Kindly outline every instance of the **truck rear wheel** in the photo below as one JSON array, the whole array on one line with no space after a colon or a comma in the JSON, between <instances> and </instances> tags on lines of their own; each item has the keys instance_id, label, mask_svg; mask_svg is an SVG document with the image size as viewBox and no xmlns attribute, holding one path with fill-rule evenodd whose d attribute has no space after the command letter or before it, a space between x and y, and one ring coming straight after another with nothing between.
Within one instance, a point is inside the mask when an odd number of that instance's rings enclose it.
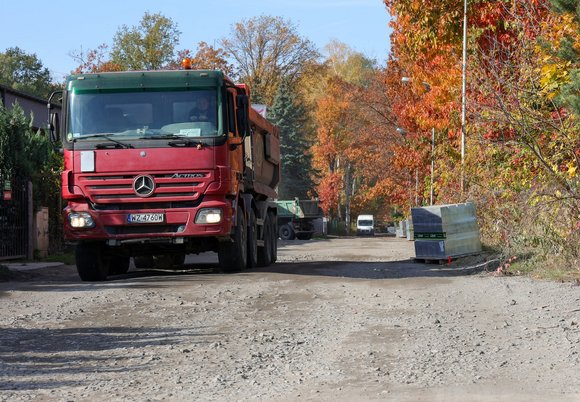
<instances>
[{"instance_id":1,"label":"truck rear wheel","mask_svg":"<svg viewBox=\"0 0 580 402\"><path fill-rule=\"evenodd\" d=\"M222 270L227 272L240 271L246 268L247 262L248 247L247 246L247 232L244 214L241 208L238 206L237 213L237 220L232 241L223 242L219 243L218 254L219 263Z\"/></svg>"},{"instance_id":2,"label":"truck rear wheel","mask_svg":"<svg viewBox=\"0 0 580 402\"><path fill-rule=\"evenodd\" d=\"M270 265L272 261L272 245L273 237L272 232L273 228L272 226L270 214L268 213L264 219L263 230L263 236L264 246L258 248L258 266L263 267Z\"/></svg>"},{"instance_id":3,"label":"truck rear wheel","mask_svg":"<svg viewBox=\"0 0 580 402\"><path fill-rule=\"evenodd\" d=\"M249 268L257 267L258 261L257 233L257 227L256 216L254 210L250 209L248 220L248 228L247 243L248 247L247 266Z\"/></svg>"},{"instance_id":4,"label":"truck rear wheel","mask_svg":"<svg viewBox=\"0 0 580 402\"><path fill-rule=\"evenodd\" d=\"M76 246L75 253L76 265L78 273L82 281L102 281L106 280L109 270L109 260L104 258L103 254L102 245L99 243L81 243Z\"/></svg>"},{"instance_id":5,"label":"truck rear wheel","mask_svg":"<svg viewBox=\"0 0 580 402\"><path fill-rule=\"evenodd\" d=\"M270 219L272 231L271 229L271 239L272 237L271 246L271 263L275 263L277 260L277 245L278 237L277 218L273 211L269 211L268 215Z\"/></svg>"},{"instance_id":6,"label":"truck rear wheel","mask_svg":"<svg viewBox=\"0 0 580 402\"><path fill-rule=\"evenodd\" d=\"M278 232L279 237L283 240L292 240L295 238L295 234L293 229L291 225L289 224L283 224L279 229L279 234Z\"/></svg>"}]
</instances>

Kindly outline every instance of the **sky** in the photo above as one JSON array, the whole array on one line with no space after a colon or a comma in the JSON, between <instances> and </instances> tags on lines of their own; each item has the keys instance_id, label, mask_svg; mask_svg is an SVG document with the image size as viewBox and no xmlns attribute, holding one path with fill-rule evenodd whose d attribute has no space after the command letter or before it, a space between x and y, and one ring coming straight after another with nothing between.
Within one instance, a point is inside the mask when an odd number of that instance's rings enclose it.
<instances>
[{"instance_id":1,"label":"sky","mask_svg":"<svg viewBox=\"0 0 580 402\"><path fill-rule=\"evenodd\" d=\"M59 0L31 2L24 0L2 0L2 21L0 25L0 53L11 47L19 47L28 54L34 53L50 71L53 79L60 81L79 65L70 55L95 48L104 43L111 48L115 34L123 24L129 27L138 25L145 12L159 13L173 20L181 33L180 42L176 49L190 49L195 51L200 40L219 47L219 40L229 36L235 23L260 15L279 16L292 22L300 36L313 42L320 51L332 40L338 40L384 65L389 53L389 16L382 0L187 0L98 0L90 2Z\"/></svg>"}]
</instances>

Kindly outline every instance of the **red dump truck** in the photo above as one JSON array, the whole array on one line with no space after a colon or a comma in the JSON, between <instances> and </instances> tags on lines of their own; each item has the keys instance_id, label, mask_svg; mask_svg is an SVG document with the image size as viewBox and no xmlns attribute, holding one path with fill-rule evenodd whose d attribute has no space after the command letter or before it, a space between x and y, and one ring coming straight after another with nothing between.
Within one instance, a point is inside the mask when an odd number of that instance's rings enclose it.
<instances>
[{"instance_id":1,"label":"red dump truck","mask_svg":"<svg viewBox=\"0 0 580 402\"><path fill-rule=\"evenodd\" d=\"M62 174L62 196L68 202L64 212L65 238L76 243L76 263L79 275L84 281L102 281L110 275L127 273L131 257L138 268L154 267L180 269L187 254L209 251L217 251L221 268L226 271L236 271L255 266L267 266L277 260L277 205L272 201L277 195L275 189L280 179L280 153L278 129L250 107L249 90L245 85L236 85L219 71L178 70L174 71L118 72L73 75L68 78L62 96L62 113L50 112L51 139L62 143L64 155L64 170Z\"/></svg>"}]
</instances>

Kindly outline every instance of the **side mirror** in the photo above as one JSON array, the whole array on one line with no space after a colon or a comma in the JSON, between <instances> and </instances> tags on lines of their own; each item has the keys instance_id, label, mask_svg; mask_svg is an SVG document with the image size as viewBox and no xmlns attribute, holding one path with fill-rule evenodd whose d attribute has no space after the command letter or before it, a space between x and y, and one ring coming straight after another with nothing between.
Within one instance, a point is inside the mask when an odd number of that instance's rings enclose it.
<instances>
[{"instance_id":1,"label":"side mirror","mask_svg":"<svg viewBox=\"0 0 580 402\"><path fill-rule=\"evenodd\" d=\"M59 132L60 134L60 123L59 114L55 112L50 112L49 115L49 130L50 138L51 142L55 143L59 141L60 139Z\"/></svg>"},{"instance_id":2,"label":"side mirror","mask_svg":"<svg viewBox=\"0 0 580 402\"><path fill-rule=\"evenodd\" d=\"M238 126L239 134L241 134L244 139L249 133L249 103L247 95L240 94L242 95L237 95L236 99L237 111L237 122Z\"/></svg>"},{"instance_id":3,"label":"side mirror","mask_svg":"<svg viewBox=\"0 0 580 402\"><path fill-rule=\"evenodd\" d=\"M49 137L51 142L55 143L60 141L60 121L59 114L53 111L54 106L52 103L53 98L58 94L62 95L64 91L54 91L50 96L48 100L47 106L48 112L48 123Z\"/></svg>"}]
</instances>

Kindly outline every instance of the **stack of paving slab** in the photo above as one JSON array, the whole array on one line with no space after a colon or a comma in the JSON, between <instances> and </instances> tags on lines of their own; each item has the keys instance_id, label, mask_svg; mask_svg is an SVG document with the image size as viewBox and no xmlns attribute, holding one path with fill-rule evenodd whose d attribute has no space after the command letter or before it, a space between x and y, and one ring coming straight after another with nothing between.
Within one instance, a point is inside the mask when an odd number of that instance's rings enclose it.
<instances>
[{"instance_id":1,"label":"stack of paving slab","mask_svg":"<svg viewBox=\"0 0 580 402\"><path fill-rule=\"evenodd\" d=\"M456 257L481 253L480 234L474 203L464 203L462 204L435 205L431 206L412 208L411 212L414 230L415 252L417 259L434 260L444 260Z\"/></svg>"}]
</instances>

